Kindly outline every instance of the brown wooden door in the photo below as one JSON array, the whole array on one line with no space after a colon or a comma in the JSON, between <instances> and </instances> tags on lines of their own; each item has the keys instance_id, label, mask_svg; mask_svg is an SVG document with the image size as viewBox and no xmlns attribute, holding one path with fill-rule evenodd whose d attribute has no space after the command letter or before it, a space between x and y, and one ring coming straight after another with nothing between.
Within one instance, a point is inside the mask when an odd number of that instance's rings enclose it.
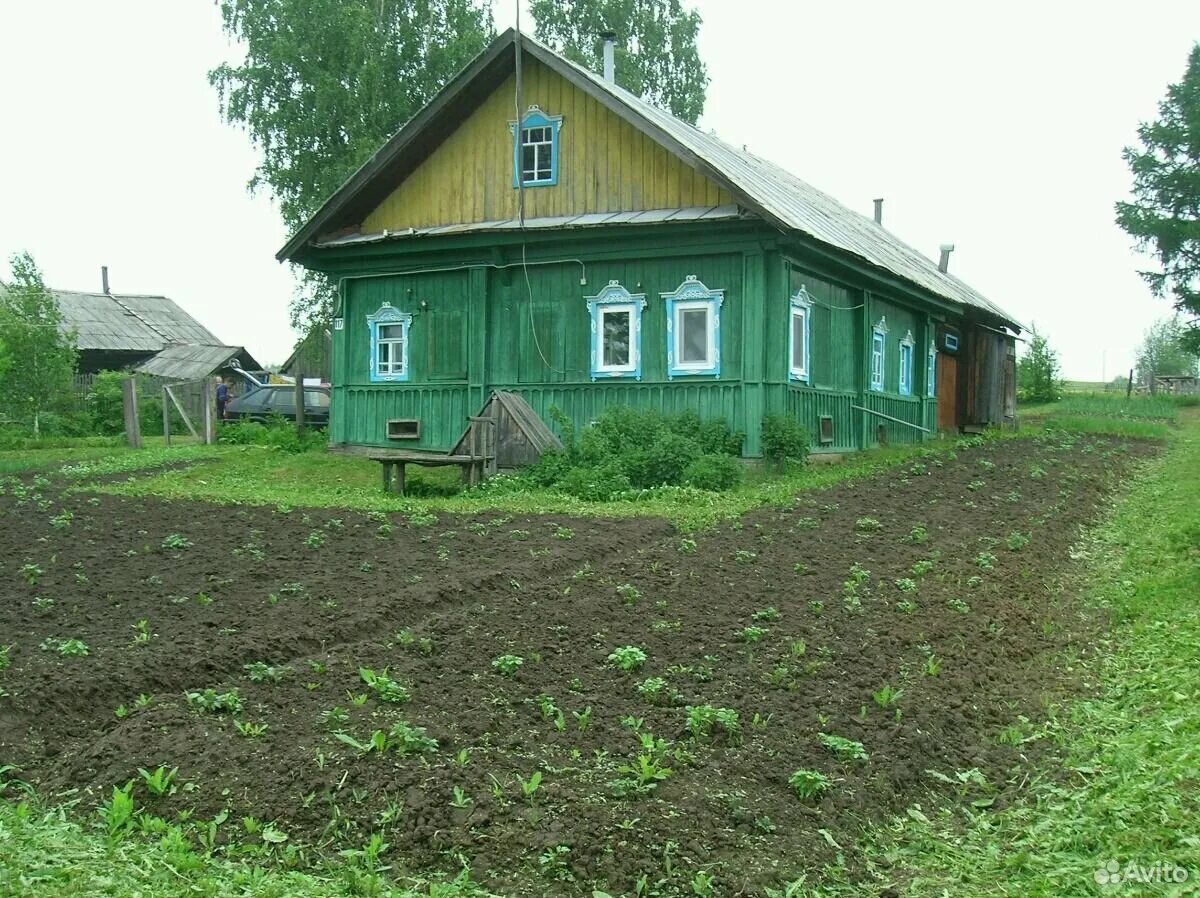
<instances>
[{"instance_id":1,"label":"brown wooden door","mask_svg":"<svg viewBox=\"0 0 1200 898\"><path fill-rule=\"evenodd\" d=\"M937 427L939 431L953 432L957 431L959 424L957 409L958 400L957 379L958 358L942 353L937 356L936 365Z\"/></svg>"}]
</instances>

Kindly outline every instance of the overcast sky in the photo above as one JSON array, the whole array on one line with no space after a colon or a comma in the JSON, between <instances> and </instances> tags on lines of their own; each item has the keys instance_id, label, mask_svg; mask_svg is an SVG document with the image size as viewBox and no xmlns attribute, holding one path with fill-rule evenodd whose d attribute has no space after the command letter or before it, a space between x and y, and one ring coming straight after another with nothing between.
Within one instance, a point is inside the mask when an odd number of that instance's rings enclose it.
<instances>
[{"instance_id":1,"label":"overcast sky","mask_svg":"<svg viewBox=\"0 0 1200 898\"><path fill-rule=\"evenodd\" d=\"M884 223L903 239L935 258L939 242L954 242L951 269L1019 319L1046 333L1072 379L1097 380L1127 371L1142 331L1169 306L1151 296L1135 272L1146 263L1113 222L1112 206L1130 184L1120 149L1135 140L1137 122L1153 117L1168 84L1180 80L1192 42L1200 38L1198 2L1084 3L841 2L833 5L784 0L692 0L702 13L701 52L712 78L702 126L775 161L848 205L870 214L872 197L885 196ZM296 338L286 322L293 277L273 256L287 237L268 195L249 197L244 187L257 161L245 134L221 123L206 71L239 52L220 32L218 11L210 0L67 0L55 3L0 2L0 84L4 84L0 146L0 255L29 249L54 288L98 290L101 264L108 264L113 291L159 293L172 297L228 344L246 345L261 362L282 362ZM495 9L498 29L513 25L513 0L501 0Z\"/></svg>"}]
</instances>

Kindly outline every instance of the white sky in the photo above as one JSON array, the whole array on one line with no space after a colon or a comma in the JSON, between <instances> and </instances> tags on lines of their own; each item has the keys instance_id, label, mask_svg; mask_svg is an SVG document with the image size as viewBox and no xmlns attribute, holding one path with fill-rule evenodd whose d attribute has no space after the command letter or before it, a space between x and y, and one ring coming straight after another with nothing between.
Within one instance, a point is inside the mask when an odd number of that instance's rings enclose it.
<instances>
[{"instance_id":1,"label":"white sky","mask_svg":"<svg viewBox=\"0 0 1200 898\"><path fill-rule=\"evenodd\" d=\"M701 52L712 76L703 126L778 163L868 215L873 196L885 196L884 223L903 239L934 257L941 241L957 244L950 268L1023 322L1035 322L1059 351L1069 378L1095 380L1127 371L1142 331L1170 306L1151 297L1135 271L1147 264L1113 222L1112 206L1130 184L1120 148L1134 141L1137 122L1153 117L1167 85L1181 78L1190 46L1200 37L1200 2L1009 2L1002 5L922 0L820 4L781 0L692 0L702 13ZM108 264L113 291L159 293L172 297L227 343L246 345L261 362L282 362L295 338L286 321L292 276L273 256L287 236L270 199L244 191L257 159L244 134L221 123L206 71L237 52L221 34L217 7L210 1L127 0L32 3L0 0L0 85L0 255L30 250L53 287L97 291L101 264ZM513 0L500 0L495 16L500 30L513 23Z\"/></svg>"}]
</instances>

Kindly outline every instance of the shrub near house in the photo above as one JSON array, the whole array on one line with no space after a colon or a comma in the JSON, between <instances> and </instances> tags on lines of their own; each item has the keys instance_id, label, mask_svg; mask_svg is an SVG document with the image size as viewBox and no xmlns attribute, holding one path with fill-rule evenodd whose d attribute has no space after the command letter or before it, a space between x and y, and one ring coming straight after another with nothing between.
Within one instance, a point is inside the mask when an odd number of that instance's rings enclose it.
<instances>
[{"instance_id":1,"label":"shrub near house","mask_svg":"<svg viewBox=\"0 0 1200 898\"><path fill-rule=\"evenodd\" d=\"M571 422L559 412L553 415L564 435L565 451L546 454L529 475L538 485L553 487L584 500L606 501L628 492L666 486L683 486L709 490L726 490L738 484L743 468L738 460L745 434L732 430L724 420L702 421L693 411L670 416L656 410L616 406L608 408L577 439ZM793 441L782 454L803 458L807 453L807 443L801 428L791 434Z\"/></svg>"}]
</instances>

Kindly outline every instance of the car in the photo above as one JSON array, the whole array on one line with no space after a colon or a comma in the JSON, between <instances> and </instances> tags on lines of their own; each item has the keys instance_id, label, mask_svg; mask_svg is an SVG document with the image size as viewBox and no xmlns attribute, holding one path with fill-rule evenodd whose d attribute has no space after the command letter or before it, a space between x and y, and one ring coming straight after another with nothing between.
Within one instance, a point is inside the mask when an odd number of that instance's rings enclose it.
<instances>
[{"instance_id":1,"label":"car","mask_svg":"<svg viewBox=\"0 0 1200 898\"><path fill-rule=\"evenodd\" d=\"M266 385L251 389L241 396L233 398L225 407L225 421L248 421L267 423L274 415L293 422L296 416L295 397L295 386L288 384ZM306 426L321 428L328 426L330 410L330 388L326 386L304 386L304 422Z\"/></svg>"}]
</instances>

